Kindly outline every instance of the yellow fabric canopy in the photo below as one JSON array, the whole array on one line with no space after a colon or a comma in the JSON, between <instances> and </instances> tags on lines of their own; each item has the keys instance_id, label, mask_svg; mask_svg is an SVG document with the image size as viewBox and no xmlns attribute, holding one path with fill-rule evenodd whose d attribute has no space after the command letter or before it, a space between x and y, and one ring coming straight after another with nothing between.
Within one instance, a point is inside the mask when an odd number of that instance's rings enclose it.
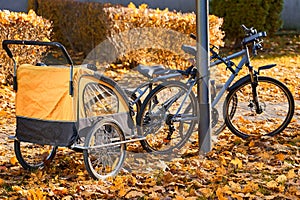
<instances>
[{"instance_id":1,"label":"yellow fabric canopy","mask_svg":"<svg viewBox=\"0 0 300 200\"><path fill-rule=\"evenodd\" d=\"M18 90L16 96L16 115L21 117L38 119L54 121L76 121L76 112L74 112L74 101L73 97L69 95L70 67L64 66L55 67L47 66L37 66L26 64L19 66L17 73L17 78ZM74 69L75 75L78 69Z\"/></svg>"}]
</instances>

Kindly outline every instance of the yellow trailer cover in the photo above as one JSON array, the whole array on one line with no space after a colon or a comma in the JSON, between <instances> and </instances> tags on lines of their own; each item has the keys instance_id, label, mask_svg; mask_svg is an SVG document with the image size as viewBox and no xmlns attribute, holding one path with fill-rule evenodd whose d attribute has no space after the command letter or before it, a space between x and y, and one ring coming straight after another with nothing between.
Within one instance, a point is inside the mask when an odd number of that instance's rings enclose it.
<instances>
[{"instance_id":1,"label":"yellow trailer cover","mask_svg":"<svg viewBox=\"0 0 300 200\"><path fill-rule=\"evenodd\" d=\"M16 115L20 117L31 118L43 120L56 121L76 121L74 109L74 102L73 98L69 94L70 68L66 66L55 67L47 66L35 66L26 64L20 66L17 71L17 84L18 88L16 96Z\"/></svg>"}]
</instances>

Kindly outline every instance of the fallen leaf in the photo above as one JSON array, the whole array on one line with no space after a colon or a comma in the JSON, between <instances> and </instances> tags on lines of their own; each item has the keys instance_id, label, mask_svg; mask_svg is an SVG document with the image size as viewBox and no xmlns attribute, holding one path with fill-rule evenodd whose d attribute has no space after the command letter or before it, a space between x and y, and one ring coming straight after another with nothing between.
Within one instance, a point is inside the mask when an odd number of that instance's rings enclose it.
<instances>
[{"instance_id":1,"label":"fallen leaf","mask_svg":"<svg viewBox=\"0 0 300 200\"><path fill-rule=\"evenodd\" d=\"M10 158L10 162L12 165L16 165L17 162L18 164L18 161L15 155L14 157L12 157Z\"/></svg>"},{"instance_id":2,"label":"fallen leaf","mask_svg":"<svg viewBox=\"0 0 300 200\"><path fill-rule=\"evenodd\" d=\"M202 188L198 189L201 193L203 195L207 198L211 196L213 192L210 188Z\"/></svg>"},{"instance_id":3,"label":"fallen leaf","mask_svg":"<svg viewBox=\"0 0 300 200\"><path fill-rule=\"evenodd\" d=\"M270 181L266 184L267 188L272 189L277 188L278 184L276 181L272 180L273 181Z\"/></svg>"},{"instance_id":4,"label":"fallen leaf","mask_svg":"<svg viewBox=\"0 0 300 200\"><path fill-rule=\"evenodd\" d=\"M14 186L16 185L12 186L12 190L14 191L18 191L16 192L23 190L20 186Z\"/></svg>"},{"instance_id":5,"label":"fallen leaf","mask_svg":"<svg viewBox=\"0 0 300 200\"><path fill-rule=\"evenodd\" d=\"M244 187L242 191L244 193L249 193L257 191L259 187L258 184L251 181L249 182L247 182L247 183Z\"/></svg>"},{"instance_id":6,"label":"fallen leaf","mask_svg":"<svg viewBox=\"0 0 300 200\"><path fill-rule=\"evenodd\" d=\"M46 195L43 194L42 190L38 189L40 188L34 188L36 189L32 189L28 190L27 199L30 200L46 200Z\"/></svg>"},{"instance_id":7,"label":"fallen leaf","mask_svg":"<svg viewBox=\"0 0 300 200\"><path fill-rule=\"evenodd\" d=\"M6 182L4 180L0 178L0 186L1 186Z\"/></svg>"},{"instance_id":8,"label":"fallen leaf","mask_svg":"<svg viewBox=\"0 0 300 200\"><path fill-rule=\"evenodd\" d=\"M276 182L281 183L285 182L286 180L287 182L287 177L286 176L282 174L283 175L279 175L276 179Z\"/></svg>"},{"instance_id":9,"label":"fallen leaf","mask_svg":"<svg viewBox=\"0 0 300 200\"><path fill-rule=\"evenodd\" d=\"M123 187L121 188L120 189L118 193L119 198L120 197L124 197L127 193L128 191Z\"/></svg>"},{"instance_id":10,"label":"fallen leaf","mask_svg":"<svg viewBox=\"0 0 300 200\"><path fill-rule=\"evenodd\" d=\"M281 153L279 154L277 154L276 157L278 160L283 161L284 161L285 157L285 155Z\"/></svg>"},{"instance_id":11,"label":"fallen leaf","mask_svg":"<svg viewBox=\"0 0 300 200\"><path fill-rule=\"evenodd\" d=\"M145 196L145 194L139 191L133 190L129 192L128 192L125 197L128 199L131 199Z\"/></svg>"},{"instance_id":12,"label":"fallen leaf","mask_svg":"<svg viewBox=\"0 0 300 200\"><path fill-rule=\"evenodd\" d=\"M185 200L186 198L184 196L180 195L176 195L175 199L173 200Z\"/></svg>"},{"instance_id":13,"label":"fallen leaf","mask_svg":"<svg viewBox=\"0 0 300 200\"><path fill-rule=\"evenodd\" d=\"M238 192L242 191L241 190L241 188L240 184L233 181L229 181L229 183L228 183L230 186L232 191L237 193Z\"/></svg>"},{"instance_id":14,"label":"fallen leaf","mask_svg":"<svg viewBox=\"0 0 300 200\"><path fill-rule=\"evenodd\" d=\"M254 140L251 140L248 146L250 147L254 147L256 143Z\"/></svg>"},{"instance_id":15,"label":"fallen leaf","mask_svg":"<svg viewBox=\"0 0 300 200\"><path fill-rule=\"evenodd\" d=\"M216 192L216 194L219 200L225 200L229 199L224 195L228 194L232 194L231 189L230 191L229 185L228 187L227 185L223 187L219 187Z\"/></svg>"},{"instance_id":16,"label":"fallen leaf","mask_svg":"<svg viewBox=\"0 0 300 200\"><path fill-rule=\"evenodd\" d=\"M295 173L294 169L292 169L288 171L287 176L288 179L292 179L296 177L296 173Z\"/></svg>"},{"instance_id":17,"label":"fallen leaf","mask_svg":"<svg viewBox=\"0 0 300 200\"><path fill-rule=\"evenodd\" d=\"M270 154L269 153L264 151L264 152L259 153L258 157L259 157L266 160L270 159Z\"/></svg>"},{"instance_id":18,"label":"fallen leaf","mask_svg":"<svg viewBox=\"0 0 300 200\"><path fill-rule=\"evenodd\" d=\"M232 159L230 163L237 167L238 168L242 168L242 164L243 165L241 160L236 157L233 161Z\"/></svg>"}]
</instances>

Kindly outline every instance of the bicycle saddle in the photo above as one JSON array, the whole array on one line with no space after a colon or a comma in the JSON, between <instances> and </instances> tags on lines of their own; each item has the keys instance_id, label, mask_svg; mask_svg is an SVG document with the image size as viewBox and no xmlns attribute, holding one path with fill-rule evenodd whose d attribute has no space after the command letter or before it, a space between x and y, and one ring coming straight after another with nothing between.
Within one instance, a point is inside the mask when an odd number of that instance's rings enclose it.
<instances>
[{"instance_id":1,"label":"bicycle saddle","mask_svg":"<svg viewBox=\"0 0 300 200\"><path fill-rule=\"evenodd\" d=\"M149 78L152 78L154 74L155 75L158 72L166 69L162 66L161 65L151 66L138 65L137 68L138 72L145 76Z\"/></svg>"},{"instance_id":2,"label":"bicycle saddle","mask_svg":"<svg viewBox=\"0 0 300 200\"><path fill-rule=\"evenodd\" d=\"M182 45L181 49L186 53L187 53L196 57L197 51L196 47L194 46L186 45Z\"/></svg>"}]
</instances>

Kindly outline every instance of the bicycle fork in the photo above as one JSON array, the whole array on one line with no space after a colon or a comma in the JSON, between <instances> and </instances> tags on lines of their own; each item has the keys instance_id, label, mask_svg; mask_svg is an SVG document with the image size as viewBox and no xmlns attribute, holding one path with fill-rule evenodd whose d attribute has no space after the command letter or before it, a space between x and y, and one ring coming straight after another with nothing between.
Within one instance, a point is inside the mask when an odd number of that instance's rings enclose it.
<instances>
[{"instance_id":1,"label":"bicycle fork","mask_svg":"<svg viewBox=\"0 0 300 200\"><path fill-rule=\"evenodd\" d=\"M250 108L251 109L255 106L256 109L255 110L257 114L261 114L263 111L263 110L259 102L259 99L257 91L258 81L258 74L255 72L254 71L252 66L249 65L251 64L247 64L247 66L249 70L250 78L251 82L252 94L253 101L248 104L250 105L248 105Z\"/></svg>"}]
</instances>

